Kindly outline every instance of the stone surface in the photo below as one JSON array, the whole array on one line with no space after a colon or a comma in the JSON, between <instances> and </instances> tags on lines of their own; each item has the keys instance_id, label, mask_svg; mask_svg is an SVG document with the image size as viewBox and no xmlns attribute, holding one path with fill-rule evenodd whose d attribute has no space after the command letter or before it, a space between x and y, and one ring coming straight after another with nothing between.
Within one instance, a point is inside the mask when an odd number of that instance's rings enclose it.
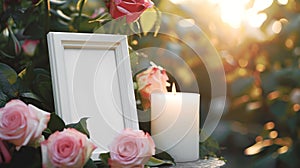
<instances>
[{"instance_id":1,"label":"stone surface","mask_svg":"<svg viewBox=\"0 0 300 168\"><path fill-rule=\"evenodd\" d=\"M172 167L169 166L168 168L217 168L226 164L225 163L223 160L220 160L216 158L209 158L209 159L194 161L196 162L189 162L181 163L177 163L176 166L172 166ZM164 167L166 168L168 167Z\"/></svg>"}]
</instances>

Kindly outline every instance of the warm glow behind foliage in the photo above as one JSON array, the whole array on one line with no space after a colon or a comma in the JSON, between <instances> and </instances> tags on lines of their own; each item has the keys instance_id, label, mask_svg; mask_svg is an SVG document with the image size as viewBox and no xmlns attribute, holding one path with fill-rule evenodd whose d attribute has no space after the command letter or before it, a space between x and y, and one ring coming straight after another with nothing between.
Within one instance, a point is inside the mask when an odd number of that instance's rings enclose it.
<instances>
[{"instance_id":1,"label":"warm glow behind foliage","mask_svg":"<svg viewBox=\"0 0 300 168\"><path fill-rule=\"evenodd\" d=\"M286 5L289 3L289 0L170 0L173 4L181 5L191 13L195 18L199 18L201 19L196 19L198 23L208 23L210 31L216 34L223 34L223 37L227 36L228 41L225 43L231 46L236 46L242 41L249 37L262 41L272 38L274 35L279 34L282 30L283 25L289 22L286 18L272 19L264 10L268 8L273 4ZM268 19L267 25L262 26ZM215 45L215 41L212 40Z\"/></svg>"},{"instance_id":2,"label":"warm glow behind foliage","mask_svg":"<svg viewBox=\"0 0 300 168\"><path fill-rule=\"evenodd\" d=\"M235 28L239 28L242 24L247 24L252 27L259 28L267 18L267 16L265 13L261 13L261 11L269 7L270 7L273 2L273 0L253 0L253 4L251 0L209 0L210 2L215 4L219 6L220 7L221 15L223 22L228 23L231 27Z\"/></svg>"}]
</instances>

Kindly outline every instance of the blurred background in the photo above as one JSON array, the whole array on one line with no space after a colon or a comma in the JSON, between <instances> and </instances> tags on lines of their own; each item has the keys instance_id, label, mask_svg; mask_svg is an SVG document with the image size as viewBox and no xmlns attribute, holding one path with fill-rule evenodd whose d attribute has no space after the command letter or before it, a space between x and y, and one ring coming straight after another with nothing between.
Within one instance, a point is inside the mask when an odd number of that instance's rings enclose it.
<instances>
[{"instance_id":1,"label":"blurred background","mask_svg":"<svg viewBox=\"0 0 300 168\"><path fill-rule=\"evenodd\" d=\"M192 92L201 92L201 126L204 123L211 100L211 85L207 67L199 55L203 55L208 59L217 57L222 60L222 64L215 64L215 70L225 70L227 93L226 107L218 126L209 140L201 145L201 157L208 156L222 157L227 161L224 167L237 168L241 167L274 168L300 168L300 57L300 0L152 0L160 11L177 17L169 17L163 15L155 19L147 33L129 36L129 44L135 52L131 52L132 66L134 75L149 65L149 61L153 61L167 69L171 79L179 84L177 90ZM18 97L47 111L54 111L47 45L45 35L49 31L100 32L99 28L109 19L104 11L105 1L97 0L56 0L44 1L6 0L0 2L0 71L0 105L2 106L10 99ZM168 32L169 36L157 32ZM214 59L210 59L210 64L214 63ZM180 55L175 60L173 55ZM6 8L9 4L13 8ZM195 25L201 29L194 29ZM155 25L153 31L149 30ZM145 28L145 22L141 27ZM134 26L130 30L134 32Z\"/></svg>"},{"instance_id":2,"label":"blurred background","mask_svg":"<svg viewBox=\"0 0 300 168\"><path fill-rule=\"evenodd\" d=\"M219 54L222 59L226 75L227 91L227 98L226 109L219 124L212 137L219 143L220 150L219 154L227 160L226 167L299 167L300 149L300 113L300 72L299 68L300 44L299 40L300 26L300 1L293 0L171 0L169 1L160 1L159 6L160 10L180 15L187 19L192 24L198 25L206 34L208 38ZM202 81L208 81L200 61L194 60L188 60L189 66L194 68L201 75L197 75L201 97L205 99L210 94L207 90L210 86ZM202 106L201 121L203 125L206 111ZM201 47L201 43L193 35L189 38ZM190 55L187 51L181 55Z\"/></svg>"}]
</instances>

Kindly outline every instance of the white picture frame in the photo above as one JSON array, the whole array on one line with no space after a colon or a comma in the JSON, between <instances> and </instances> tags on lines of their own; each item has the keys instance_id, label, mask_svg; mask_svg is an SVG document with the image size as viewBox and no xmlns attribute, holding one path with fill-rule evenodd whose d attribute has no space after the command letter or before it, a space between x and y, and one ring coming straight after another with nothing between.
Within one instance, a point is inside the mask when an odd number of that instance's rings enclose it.
<instances>
[{"instance_id":1,"label":"white picture frame","mask_svg":"<svg viewBox=\"0 0 300 168\"><path fill-rule=\"evenodd\" d=\"M100 153L108 151L108 146L119 132L125 128L139 129L137 113L134 95L134 90L130 65L130 59L128 51L127 37L123 35L95 34L81 33L49 32L47 36L48 44L50 66L52 78L52 82L55 106L55 111L67 124L77 122L84 117L89 117L87 124L91 139L98 147L92 154L92 159L97 161Z\"/></svg>"}]
</instances>

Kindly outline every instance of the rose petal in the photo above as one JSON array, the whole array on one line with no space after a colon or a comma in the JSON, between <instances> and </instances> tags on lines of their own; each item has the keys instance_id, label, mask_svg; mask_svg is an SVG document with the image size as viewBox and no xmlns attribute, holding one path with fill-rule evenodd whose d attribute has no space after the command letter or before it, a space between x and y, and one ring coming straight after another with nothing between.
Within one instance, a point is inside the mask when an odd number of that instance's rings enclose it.
<instances>
[{"instance_id":1,"label":"rose petal","mask_svg":"<svg viewBox=\"0 0 300 168\"><path fill-rule=\"evenodd\" d=\"M129 23L136 21L145 10L153 6L153 2L152 2L149 0L114 0L110 1L110 13L114 19L126 16L126 20L128 24Z\"/></svg>"},{"instance_id":2,"label":"rose petal","mask_svg":"<svg viewBox=\"0 0 300 168\"><path fill-rule=\"evenodd\" d=\"M33 105L30 104L28 105L29 111L31 114L33 113L35 117L34 118L39 121L37 128L35 131L35 134L34 134L33 138L39 138L44 130L47 128L47 125L50 119L50 113L42 110L38 108Z\"/></svg>"},{"instance_id":3,"label":"rose petal","mask_svg":"<svg viewBox=\"0 0 300 168\"><path fill-rule=\"evenodd\" d=\"M56 132L50 136L47 140L42 143L43 165L45 167L49 166L50 167L60 167L81 168L85 164L90 157L92 152L96 147L92 142L87 139L87 136L72 128L68 128L63 130L62 132Z\"/></svg>"},{"instance_id":4,"label":"rose petal","mask_svg":"<svg viewBox=\"0 0 300 168\"><path fill-rule=\"evenodd\" d=\"M124 129L120 134L120 135L115 138L109 148L110 150L110 154L112 162L113 160L112 164L116 167L119 163L120 164L124 167L133 167L136 165L142 165L146 163L155 151L155 146L153 141L149 134L145 134L144 132L140 130Z\"/></svg>"}]
</instances>

